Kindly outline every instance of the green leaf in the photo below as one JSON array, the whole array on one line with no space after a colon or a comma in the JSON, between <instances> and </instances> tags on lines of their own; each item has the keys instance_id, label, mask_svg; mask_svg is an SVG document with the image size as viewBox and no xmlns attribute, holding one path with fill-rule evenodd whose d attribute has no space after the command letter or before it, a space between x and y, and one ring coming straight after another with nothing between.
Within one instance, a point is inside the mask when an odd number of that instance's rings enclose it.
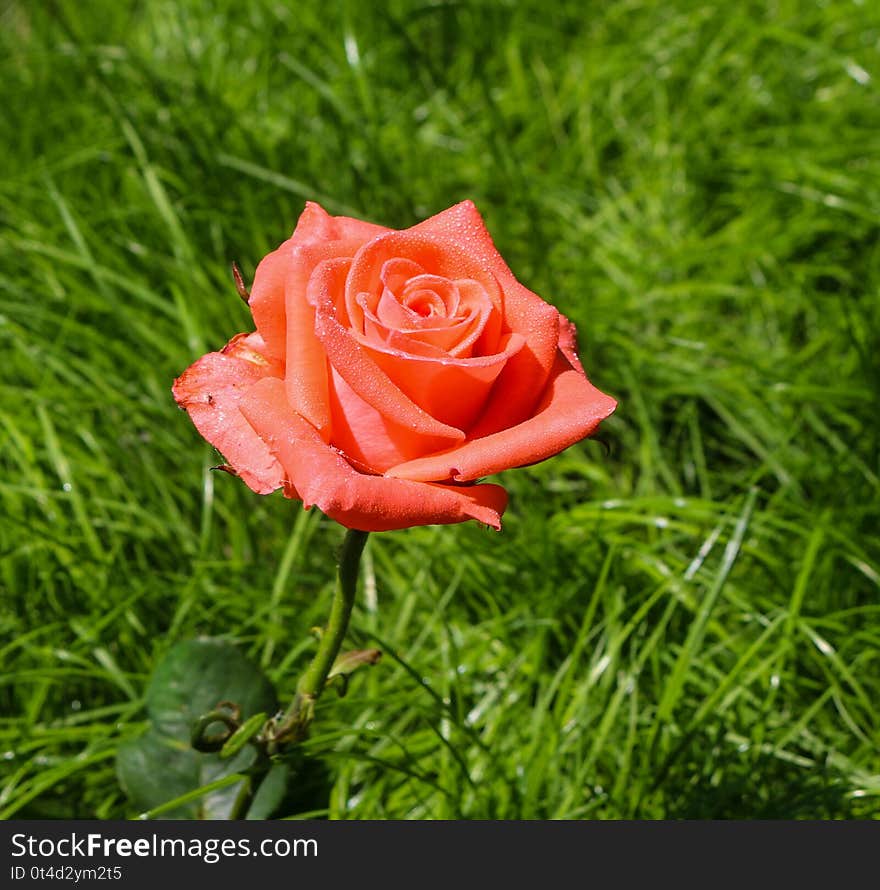
<instances>
[{"instance_id":1,"label":"green leaf","mask_svg":"<svg viewBox=\"0 0 880 890\"><path fill-rule=\"evenodd\" d=\"M206 638L181 643L173 647L155 668L146 693L147 710L152 726L145 734L122 745L117 755L117 772L120 784L139 811L148 812L161 808L161 818L202 819L229 819L246 778L198 795L198 789L247 770L254 762L257 753L245 743L258 731L267 713L275 711L276 699L274 689L266 676L229 642ZM244 723L228 742L225 757L197 752L190 745L191 726L201 714L213 709L221 701L233 702L240 710ZM179 805L163 807L183 797Z\"/></svg>"},{"instance_id":2,"label":"green leaf","mask_svg":"<svg viewBox=\"0 0 880 890\"><path fill-rule=\"evenodd\" d=\"M287 794L291 778L295 772L288 762L278 762L273 765L260 784L254 796L246 816L246 820L261 820L270 818L280 805Z\"/></svg>"},{"instance_id":3,"label":"green leaf","mask_svg":"<svg viewBox=\"0 0 880 890\"><path fill-rule=\"evenodd\" d=\"M256 790L245 818L249 820L257 820L284 817L290 814L322 811L326 806L334 782L326 763L318 757L310 756L298 748L282 759L275 761Z\"/></svg>"},{"instance_id":4,"label":"green leaf","mask_svg":"<svg viewBox=\"0 0 880 890\"><path fill-rule=\"evenodd\" d=\"M272 685L265 675L232 644L223 640L204 638L176 644L155 668L146 693L147 712L155 728L162 733L188 741L193 724L198 717L214 708L220 701L232 701L240 707L242 720L261 711L270 713L275 710L276 698Z\"/></svg>"},{"instance_id":5,"label":"green leaf","mask_svg":"<svg viewBox=\"0 0 880 890\"><path fill-rule=\"evenodd\" d=\"M219 780L246 770L254 761L256 753L251 747L240 751L237 756L223 760L216 754L203 754L154 729L150 729L143 735L122 745L117 756L117 773L121 786L139 812L151 811L187 794ZM228 819L236 799L242 788L243 780L223 788L205 793L200 797L163 812L160 816L167 819Z\"/></svg>"}]
</instances>

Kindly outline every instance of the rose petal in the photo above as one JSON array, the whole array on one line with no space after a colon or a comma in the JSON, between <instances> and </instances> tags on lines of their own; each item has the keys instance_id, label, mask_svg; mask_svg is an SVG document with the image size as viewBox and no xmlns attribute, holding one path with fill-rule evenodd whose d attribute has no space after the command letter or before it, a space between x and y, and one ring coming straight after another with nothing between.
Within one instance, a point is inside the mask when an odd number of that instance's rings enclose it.
<instances>
[{"instance_id":1,"label":"rose petal","mask_svg":"<svg viewBox=\"0 0 880 890\"><path fill-rule=\"evenodd\" d=\"M409 429L391 422L365 401L349 386L336 370L332 368L330 380L330 395L333 423L333 435L331 444L342 452L356 468L369 472L381 474L391 467L425 454L448 447L450 440L443 438L432 439L414 433Z\"/></svg>"},{"instance_id":2,"label":"rose petal","mask_svg":"<svg viewBox=\"0 0 880 890\"><path fill-rule=\"evenodd\" d=\"M525 337L526 345L507 365L497 381L491 401L473 434L481 436L516 425L530 415L534 407L537 394L542 392L554 363L558 342L557 310L520 283L499 254L479 212L471 201L464 201L406 230L409 236L426 236L469 253L486 272L497 278L504 295L504 317L507 328Z\"/></svg>"},{"instance_id":3,"label":"rose petal","mask_svg":"<svg viewBox=\"0 0 880 890\"><path fill-rule=\"evenodd\" d=\"M430 327L403 326L397 327L383 323L373 315L365 312L364 319L364 333L367 340L379 346L388 345L402 352L411 351L415 354L462 357L468 357L471 353L471 347L481 333L489 314L488 308L482 314L475 308L462 317L452 320L444 326ZM429 347L422 350L421 346Z\"/></svg>"},{"instance_id":4,"label":"rose petal","mask_svg":"<svg viewBox=\"0 0 880 890\"><path fill-rule=\"evenodd\" d=\"M401 293L409 280L425 273L423 268L417 263L410 259L395 257L385 262L380 271L380 279L385 288L396 294Z\"/></svg>"},{"instance_id":5,"label":"rose petal","mask_svg":"<svg viewBox=\"0 0 880 890\"><path fill-rule=\"evenodd\" d=\"M472 354L481 355L489 355L497 352L502 326L502 315L494 306L482 285L470 278L456 281L460 296L462 309L479 312L479 323L450 350L450 354L456 357L467 357Z\"/></svg>"},{"instance_id":6,"label":"rose petal","mask_svg":"<svg viewBox=\"0 0 880 890\"><path fill-rule=\"evenodd\" d=\"M275 359L283 361L285 357L286 332L285 317L285 281L290 260L291 238L278 248L264 257L257 267L248 303L257 329L265 341L267 355Z\"/></svg>"},{"instance_id":7,"label":"rose petal","mask_svg":"<svg viewBox=\"0 0 880 890\"><path fill-rule=\"evenodd\" d=\"M400 295L400 302L422 319L426 320L433 315L435 323L443 319L452 319L455 315L460 298L455 281L435 275L423 274L412 278L407 281Z\"/></svg>"},{"instance_id":8,"label":"rose petal","mask_svg":"<svg viewBox=\"0 0 880 890\"><path fill-rule=\"evenodd\" d=\"M320 205L308 201L291 237L263 259L256 270L249 303L258 331L266 342L267 355L280 360L286 359L287 330L285 288L292 258L292 248L309 244L332 244L327 255L337 257L352 257L361 246L377 236L392 231L385 227L346 217L331 217Z\"/></svg>"},{"instance_id":9,"label":"rose petal","mask_svg":"<svg viewBox=\"0 0 880 890\"><path fill-rule=\"evenodd\" d=\"M417 263L401 258L393 258L384 264L380 273L380 279L383 286L371 292L357 293L351 290L346 291L345 297L350 326L359 331L364 329L364 312L369 312L375 317L382 318L381 302L387 293L390 300L389 308L407 314L400 305L397 293L402 290L409 279L425 273ZM383 322L393 327L397 325L397 318Z\"/></svg>"},{"instance_id":10,"label":"rose petal","mask_svg":"<svg viewBox=\"0 0 880 890\"><path fill-rule=\"evenodd\" d=\"M308 201L294 233L294 237L303 236L296 243L319 242L329 240L341 240L363 244L392 230L387 227L362 220L345 216L330 216L318 203Z\"/></svg>"},{"instance_id":11,"label":"rose petal","mask_svg":"<svg viewBox=\"0 0 880 890\"><path fill-rule=\"evenodd\" d=\"M362 247L354 258L346 286L345 304L350 307L356 303L359 293L381 294L384 286L382 279L389 262L403 257L412 264L421 268L425 274L450 279L474 279L481 284L497 309L503 311L503 295L495 278L481 257L472 255L467 245L458 245L424 233L418 233L415 228L399 231L391 231L374 239Z\"/></svg>"},{"instance_id":12,"label":"rose petal","mask_svg":"<svg viewBox=\"0 0 880 890\"><path fill-rule=\"evenodd\" d=\"M377 346L365 338L357 338L365 351L401 390L432 417L460 430L468 430L474 423L490 395L493 385L507 363L523 347L524 338L517 334L510 334L502 338L499 351L493 355L459 359L402 353L389 346Z\"/></svg>"},{"instance_id":13,"label":"rose petal","mask_svg":"<svg viewBox=\"0 0 880 890\"><path fill-rule=\"evenodd\" d=\"M498 529L506 503L506 491L497 485L456 486L427 484L360 474L323 442L314 429L291 410L282 380L266 378L249 389L242 401L242 411L255 431L269 446L284 468L289 480L307 507L315 505L331 518L347 527L367 531L385 531L421 525L453 523L474 519Z\"/></svg>"},{"instance_id":14,"label":"rose petal","mask_svg":"<svg viewBox=\"0 0 880 890\"><path fill-rule=\"evenodd\" d=\"M434 442L439 438L448 442L460 441L465 437L463 432L432 417L410 399L388 377L336 317L338 307L334 297L338 294L349 265L345 260L332 260L318 265L310 278L307 293L309 302L316 308L315 332L324 347L328 360L356 393L388 420Z\"/></svg>"},{"instance_id":15,"label":"rose petal","mask_svg":"<svg viewBox=\"0 0 880 890\"><path fill-rule=\"evenodd\" d=\"M379 349L389 349L398 353L437 359L444 359L449 357L449 353L440 346L414 338L411 334L387 329L377 324L370 318L365 318L366 331L364 335L354 334L355 339Z\"/></svg>"},{"instance_id":16,"label":"rose petal","mask_svg":"<svg viewBox=\"0 0 880 890\"><path fill-rule=\"evenodd\" d=\"M453 479L457 481L472 480L511 468L538 462L554 455L587 436L616 408L616 401L593 387L581 371L573 367L562 353L558 352L548 388L532 417L514 427L480 438L476 438L445 452L409 461L387 471L387 476L421 481Z\"/></svg>"},{"instance_id":17,"label":"rose petal","mask_svg":"<svg viewBox=\"0 0 880 890\"><path fill-rule=\"evenodd\" d=\"M206 354L187 369L174 383L173 394L178 404L186 410L201 435L220 451L234 470L251 489L260 494L266 494L280 487L285 479L282 467L239 410L241 396L249 387L268 376L277 377L283 373L279 364L266 357L265 343L258 334L239 334L229 342L223 351Z\"/></svg>"},{"instance_id":18,"label":"rose petal","mask_svg":"<svg viewBox=\"0 0 880 890\"><path fill-rule=\"evenodd\" d=\"M471 356L478 339L481 347L477 352L479 356L498 352L498 336L500 329L500 317L482 285L470 279L444 280L449 286L450 303L455 304L455 312L446 317L432 316L420 317L398 301L398 297L385 287L374 311L371 307L371 295L359 294L357 300L363 311L363 331L369 341L381 346L385 344L402 352L411 352L418 355L447 354L458 359ZM418 344L424 344L435 349L422 350Z\"/></svg>"},{"instance_id":19,"label":"rose petal","mask_svg":"<svg viewBox=\"0 0 880 890\"><path fill-rule=\"evenodd\" d=\"M401 353L444 359L449 358L468 358L471 354L471 347L480 334L489 313L481 315L474 313L456 323L445 328L430 329L422 331L402 331L389 329L377 323L370 317L365 317L365 341L379 348L389 348ZM497 347L492 352L497 352Z\"/></svg>"},{"instance_id":20,"label":"rose petal","mask_svg":"<svg viewBox=\"0 0 880 890\"><path fill-rule=\"evenodd\" d=\"M335 259L338 255L340 241L329 241L321 243L292 246L285 290L286 324L287 330L285 384L289 401L294 410L313 425L326 442L331 438L331 411L328 386L329 366L324 348L316 334L315 308L307 299L308 282L314 268L323 261ZM337 260L347 269L349 260Z\"/></svg>"},{"instance_id":21,"label":"rose petal","mask_svg":"<svg viewBox=\"0 0 880 890\"><path fill-rule=\"evenodd\" d=\"M559 337L559 347L574 368L584 373L584 370L577 353L577 331L575 325L566 317L560 314L559 319L560 326Z\"/></svg>"}]
</instances>

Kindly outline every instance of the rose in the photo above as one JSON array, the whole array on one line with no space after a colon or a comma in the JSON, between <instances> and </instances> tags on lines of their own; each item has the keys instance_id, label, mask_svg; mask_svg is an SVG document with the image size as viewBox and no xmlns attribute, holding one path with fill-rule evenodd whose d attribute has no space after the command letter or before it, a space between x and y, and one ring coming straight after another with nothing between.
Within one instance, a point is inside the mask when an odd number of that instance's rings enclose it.
<instances>
[{"instance_id":1,"label":"rose","mask_svg":"<svg viewBox=\"0 0 880 890\"><path fill-rule=\"evenodd\" d=\"M476 483L477 478L546 459L590 434L617 404L590 384L575 352L575 326L550 305L519 283L499 255L474 204L466 201L400 232L346 217L331 217L315 203L308 203L291 238L259 263L249 301L257 332L235 336L221 351L204 355L175 381L173 393L203 436L224 454L229 466L253 491L264 494L280 488L349 528L376 531L476 519L497 529L508 498L503 487Z\"/></svg>"}]
</instances>

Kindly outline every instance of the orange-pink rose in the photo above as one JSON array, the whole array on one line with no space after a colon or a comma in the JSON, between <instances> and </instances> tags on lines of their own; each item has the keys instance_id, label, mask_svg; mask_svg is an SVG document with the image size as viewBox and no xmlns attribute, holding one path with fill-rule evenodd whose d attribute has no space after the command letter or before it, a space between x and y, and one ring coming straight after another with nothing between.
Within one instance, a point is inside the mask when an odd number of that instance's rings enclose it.
<instances>
[{"instance_id":1,"label":"orange-pink rose","mask_svg":"<svg viewBox=\"0 0 880 890\"><path fill-rule=\"evenodd\" d=\"M236 336L220 351L202 356L174 383L173 394L199 430L250 488L263 495L278 488L352 529L377 531L474 519L497 528L508 498L503 487L475 481L499 471L544 460L591 434L617 403L590 384L575 351L575 327L558 311L517 281L496 249L475 206L467 200L411 228L397 231L351 218L329 216L318 204L308 203L291 238L259 263L249 302L257 331Z\"/></svg>"}]
</instances>

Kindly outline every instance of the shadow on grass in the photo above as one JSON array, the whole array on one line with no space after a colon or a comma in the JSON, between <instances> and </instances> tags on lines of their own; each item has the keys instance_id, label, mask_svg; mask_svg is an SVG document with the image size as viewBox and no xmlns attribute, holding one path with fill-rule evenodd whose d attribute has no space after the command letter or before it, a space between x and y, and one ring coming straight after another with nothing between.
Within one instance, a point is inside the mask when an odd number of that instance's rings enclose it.
<instances>
[{"instance_id":1,"label":"shadow on grass","mask_svg":"<svg viewBox=\"0 0 880 890\"><path fill-rule=\"evenodd\" d=\"M867 817L866 801L852 795L852 785L834 769L818 766L806 766L786 762L770 754L749 757L735 751L728 755L718 754L712 761L713 773L686 781L681 766L666 785L670 788L683 790L662 802L665 818L678 819L850 819ZM694 749L694 758L688 761L696 773L701 768Z\"/></svg>"},{"instance_id":2,"label":"shadow on grass","mask_svg":"<svg viewBox=\"0 0 880 890\"><path fill-rule=\"evenodd\" d=\"M327 811L334 777L327 763L319 757L304 755L297 758L294 767L294 772L283 798L269 818L278 819L303 817L312 818L325 818Z\"/></svg>"}]
</instances>

